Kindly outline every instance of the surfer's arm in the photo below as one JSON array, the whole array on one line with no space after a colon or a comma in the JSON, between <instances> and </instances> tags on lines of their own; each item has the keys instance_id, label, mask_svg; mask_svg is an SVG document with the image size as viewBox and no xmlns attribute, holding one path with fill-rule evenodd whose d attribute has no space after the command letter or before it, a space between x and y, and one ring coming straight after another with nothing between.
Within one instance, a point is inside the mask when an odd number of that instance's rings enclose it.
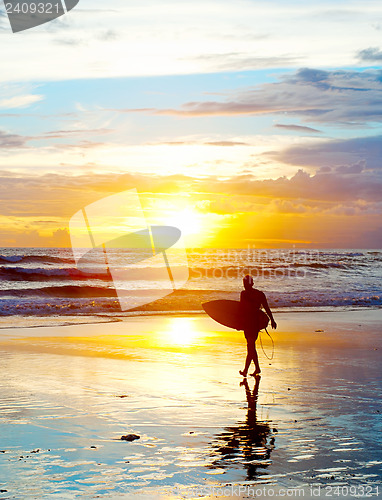
<instances>
[{"instance_id":1,"label":"surfer's arm","mask_svg":"<svg viewBox=\"0 0 382 500\"><path fill-rule=\"evenodd\" d=\"M273 329L275 329L277 328L277 324L274 319L266 298L265 294L263 298L262 304L265 310L271 321L271 325Z\"/></svg>"}]
</instances>

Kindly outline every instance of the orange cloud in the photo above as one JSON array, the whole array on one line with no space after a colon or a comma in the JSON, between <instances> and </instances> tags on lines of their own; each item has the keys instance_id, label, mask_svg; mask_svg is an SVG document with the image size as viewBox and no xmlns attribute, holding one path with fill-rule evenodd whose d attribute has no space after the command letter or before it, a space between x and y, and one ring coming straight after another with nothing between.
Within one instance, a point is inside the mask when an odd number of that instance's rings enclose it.
<instances>
[{"instance_id":1,"label":"orange cloud","mask_svg":"<svg viewBox=\"0 0 382 500\"><path fill-rule=\"evenodd\" d=\"M84 206L111 194L134 187L140 192L143 208L155 217L156 211L167 210L170 216L174 206L191 206L196 214L200 214L200 228L199 241L210 246L245 246L249 240L261 246L309 245L313 247L331 246L336 247L377 247L379 240L380 214L382 210L382 186L378 176L373 173L341 168L337 171L321 172L311 175L301 169L294 176L275 179L257 180L252 175L241 175L222 180L215 176L204 178L194 178L182 175L162 176L131 174L92 174L77 176L50 174L39 176L24 176L7 173L0 176L0 209L4 215L0 222L2 240L7 244L22 246L59 246L68 244L66 230L70 217Z\"/></svg>"}]
</instances>

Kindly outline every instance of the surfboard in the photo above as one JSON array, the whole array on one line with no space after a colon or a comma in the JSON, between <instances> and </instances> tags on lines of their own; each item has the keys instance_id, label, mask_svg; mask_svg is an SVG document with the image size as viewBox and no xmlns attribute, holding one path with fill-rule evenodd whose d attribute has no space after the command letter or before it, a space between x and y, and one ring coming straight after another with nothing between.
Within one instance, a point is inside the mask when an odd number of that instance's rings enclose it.
<instances>
[{"instance_id":1,"label":"surfboard","mask_svg":"<svg viewBox=\"0 0 382 500\"><path fill-rule=\"evenodd\" d=\"M269 322L269 319L266 313L259 309L259 310L251 314L250 318L246 318L243 314L241 303L239 301L229 300L214 300L202 304L204 311L215 321L229 328L240 330L244 330L244 324L250 324L255 329L259 331L267 327Z\"/></svg>"}]
</instances>

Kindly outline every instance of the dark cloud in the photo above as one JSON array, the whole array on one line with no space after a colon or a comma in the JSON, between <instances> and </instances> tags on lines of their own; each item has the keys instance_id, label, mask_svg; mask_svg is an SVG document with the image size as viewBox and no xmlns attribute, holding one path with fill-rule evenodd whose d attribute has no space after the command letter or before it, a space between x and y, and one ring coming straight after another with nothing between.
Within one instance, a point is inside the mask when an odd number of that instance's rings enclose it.
<instances>
[{"instance_id":1,"label":"dark cloud","mask_svg":"<svg viewBox=\"0 0 382 500\"><path fill-rule=\"evenodd\" d=\"M328 78L328 72L326 71L308 68L301 68L298 72L295 78L290 78L290 81L295 82L301 81L311 83L316 83L326 82Z\"/></svg>"},{"instance_id":2,"label":"dark cloud","mask_svg":"<svg viewBox=\"0 0 382 500\"><path fill-rule=\"evenodd\" d=\"M292 165L307 167L307 166L320 168L347 165L353 165L359 162L364 162L368 169L382 170L382 135L343 140L335 140L317 144L293 146L280 152L276 152L268 153L268 155L279 160Z\"/></svg>"},{"instance_id":3,"label":"dark cloud","mask_svg":"<svg viewBox=\"0 0 382 500\"><path fill-rule=\"evenodd\" d=\"M110 29L103 31L98 34L97 35L97 39L99 39L105 41L113 41L118 39L119 37L119 35L116 30Z\"/></svg>"},{"instance_id":4,"label":"dark cloud","mask_svg":"<svg viewBox=\"0 0 382 500\"><path fill-rule=\"evenodd\" d=\"M379 48L373 47L375 48L368 48L360 51L357 55L358 59L369 62L381 62L382 60L382 52Z\"/></svg>"},{"instance_id":5,"label":"dark cloud","mask_svg":"<svg viewBox=\"0 0 382 500\"><path fill-rule=\"evenodd\" d=\"M224 100L215 100L189 102L177 109L125 109L120 112L141 112L162 115L169 115L189 117L198 116L215 116L273 114L285 114L298 116L305 121L353 127L370 122L379 123L382 119L382 71L377 70L361 71L326 71L307 68L302 68L296 72L282 76L278 81L226 94Z\"/></svg>"},{"instance_id":6,"label":"dark cloud","mask_svg":"<svg viewBox=\"0 0 382 500\"><path fill-rule=\"evenodd\" d=\"M211 183L210 191L218 190L222 193L248 195L273 199L278 198L296 200L313 200L338 203L338 202L362 200L373 203L382 201L382 176L366 172L353 174L337 172L318 172L312 175L301 169L291 178L283 177L276 179L257 180L241 179L240 176L219 183Z\"/></svg>"},{"instance_id":7,"label":"dark cloud","mask_svg":"<svg viewBox=\"0 0 382 500\"><path fill-rule=\"evenodd\" d=\"M314 128L292 124L275 124L274 127L277 128L294 131L301 132L313 133L317 133L321 134L323 132L319 130Z\"/></svg>"},{"instance_id":8,"label":"dark cloud","mask_svg":"<svg viewBox=\"0 0 382 500\"><path fill-rule=\"evenodd\" d=\"M27 137L14 134L9 134L5 132L1 131L0 132L0 149L6 149L21 148L25 146L27 142L31 138Z\"/></svg>"},{"instance_id":9,"label":"dark cloud","mask_svg":"<svg viewBox=\"0 0 382 500\"><path fill-rule=\"evenodd\" d=\"M366 162L362 160L352 165L342 165L338 166L335 170L337 173L344 174L359 174L365 169L366 163Z\"/></svg>"}]
</instances>

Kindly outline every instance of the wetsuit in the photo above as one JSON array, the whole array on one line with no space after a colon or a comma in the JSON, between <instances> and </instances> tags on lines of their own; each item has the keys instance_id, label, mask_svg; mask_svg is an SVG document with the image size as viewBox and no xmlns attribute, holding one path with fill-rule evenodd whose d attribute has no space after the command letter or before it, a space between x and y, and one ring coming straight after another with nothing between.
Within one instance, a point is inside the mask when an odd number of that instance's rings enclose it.
<instances>
[{"instance_id":1,"label":"wetsuit","mask_svg":"<svg viewBox=\"0 0 382 500\"><path fill-rule=\"evenodd\" d=\"M262 306L265 301L265 294L259 290L252 288L247 290L243 290L241 293L240 300L244 322L244 334L247 340L252 339L256 340L258 335L259 329L257 328L255 319L256 313Z\"/></svg>"}]
</instances>

